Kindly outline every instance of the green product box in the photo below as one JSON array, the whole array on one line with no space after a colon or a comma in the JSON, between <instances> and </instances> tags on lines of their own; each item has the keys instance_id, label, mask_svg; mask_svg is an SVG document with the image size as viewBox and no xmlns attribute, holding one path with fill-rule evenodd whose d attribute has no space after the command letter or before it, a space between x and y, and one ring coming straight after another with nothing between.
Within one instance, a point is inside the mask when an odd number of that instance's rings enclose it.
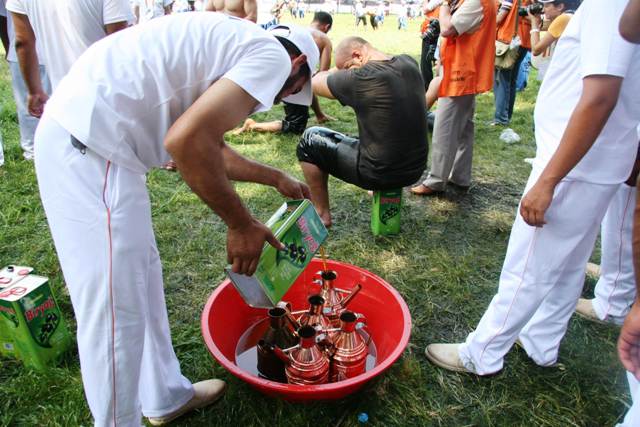
<instances>
[{"instance_id":1,"label":"green product box","mask_svg":"<svg viewBox=\"0 0 640 427\"><path fill-rule=\"evenodd\" d=\"M0 291L0 327L4 335L13 340L13 356L22 360L25 365L41 370L58 360L71 344L71 338L48 282L48 278L32 275L28 275L17 283Z\"/></svg>"},{"instance_id":2,"label":"green product box","mask_svg":"<svg viewBox=\"0 0 640 427\"><path fill-rule=\"evenodd\" d=\"M269 220L266 224L273 232L276 238L285 245L285 249L279 251L266 242L255 273L252 277L233 273L230 266L225 269L232 282L248 305L259 308L270 308L277 304L295 281L308 265L320 246L328 236L328 232L310 201L306 200L295 200L284 203Z\"/></svg>"},{"instance_id":3,"label":"green product box","mask_svg":"<svg viewBox=\"0 0 640 427\"><path fill-rule=\"evenodd\" d=\"M374 235L391 235L400 233L402 193L402 188L396 190L376 191L373 196L371 218L371 230Z\"/></svg>"},{"instance_id":4,"label":"green product box","mask_svg":"<svg viewBox=\"0 0 640 427\"><path fill-rule=\"evenodd\" d=\"M4 289L10 287L27 276L33 269L33 268L25 266L10 265L0 270L0 292ZM9 329L0 325L0 355L6 357L19 358L19 354L16 350L14 339Z\"/></svg>"}]
</instances>

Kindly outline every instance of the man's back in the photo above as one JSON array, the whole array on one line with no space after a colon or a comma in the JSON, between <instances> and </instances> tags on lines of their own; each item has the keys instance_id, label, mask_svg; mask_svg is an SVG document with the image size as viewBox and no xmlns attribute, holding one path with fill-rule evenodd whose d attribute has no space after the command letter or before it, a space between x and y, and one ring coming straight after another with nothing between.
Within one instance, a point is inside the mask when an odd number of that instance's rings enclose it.
<instances>
[{"instance_id":1,"label":"man's back","mask_svg":"<svg viewBox=\"0 0 640 427\"><path fill-rule=\"evenodd\" d=\"M93 43L106 35L105 25L116 22L128 21L133 18L128 0L58 0L52 1L30 0L7 0L7 10L24 15L28 17L44 56L43 60L47 69L54 89L77 58Z\"/></svg>"},{"instance_id":2,"label":"man's back","mask_svg":"<svg viewBox=\"0 0 640 427\"><path fill-rule=\"evenodd\" d=\"M341 103L353 107L357 117L360 141L360 157L359 172L371 179L389 182L406 182L405 186L419 178L425 166L427 157L427 140L426 109L422 78L416 62L408 55L399 55L387 61L370 61L361 68L336 73L330 76L327 82L332 93Z\"/></svg>"}]
</instances>

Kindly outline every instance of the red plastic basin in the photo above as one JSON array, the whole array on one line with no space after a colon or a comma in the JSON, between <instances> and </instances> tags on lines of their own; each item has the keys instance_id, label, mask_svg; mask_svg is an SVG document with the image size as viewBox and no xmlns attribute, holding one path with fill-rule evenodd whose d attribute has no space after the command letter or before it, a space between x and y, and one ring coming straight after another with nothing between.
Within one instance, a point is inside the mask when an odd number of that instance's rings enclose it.
<instances>
[{"instance_id":1,"label":"red plastic basin","mask_svg":"<svg viewBox=\"0 0 640 427\"><path fill-rule=\"evenodd\" d=\"M226 280L211 294L203 311L201 321L203 337L208 348L215 359L231 373L267 395L297 401L339 399L358 390L368 381L384 372L399 358L409 341L411 328L411 318L409 310L405 302L397 291L381 278L365 270L349 264L327 260L327 267L338 272L338 278L335 282L336 288L350 289L357 283L362 284L362 290L351 302L348 309L364 314L367 319L367 327L377 348L377 362L374 368L356 377L339 382L313 386L304 386L285 384L263 379L239 368L235 363L235 352L237 343L244 332L250 327L267 316L266 310L252 308L246 305L230 281ZM315 273L323 268L320 259L313 259L307 268L290 289L282 300L291 302L294 310L307 309L307 296L318 292L320 287L311 283Z\"/></svg>"}]
</instances>

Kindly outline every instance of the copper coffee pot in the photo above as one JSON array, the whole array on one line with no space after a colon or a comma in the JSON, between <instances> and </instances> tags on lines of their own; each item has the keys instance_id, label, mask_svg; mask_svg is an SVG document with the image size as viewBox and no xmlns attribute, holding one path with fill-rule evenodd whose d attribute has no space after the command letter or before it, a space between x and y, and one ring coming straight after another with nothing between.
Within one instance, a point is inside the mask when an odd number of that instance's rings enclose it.
<instances>
[{"instance_id":1,"label":"copper coffee pot","mask_svg":"<svg viewBox=\"0 0 640 427\"><path fill-rule=\"evenodd\" d=\"M350 291L334 287L334 282L338 276L336 272L331 270L326 270L315 273L320 276L320 279L315 279L314 282L321 285L321 290L320 295L325 299L324 313L329 319L334 327L338 327L340 324L339 318L341 313L346 310L347 306L360 291L362 287L359 283Z\"/></svg>"},{"instance_id":2,"label":"copper coffee pot","mask_svg":"<svg viewBox=\"0 0 640 427\"><path fill-rule=\"evenodd\" d=\"M286 382L285 369L285 365L269 348L276 346L283 348L289 348L295 346L299 341L292 329L288 326L287 322L291 322L287 309L280 307L274 307L268 311L269 321L269 327L257 345L257 368L260 374L268 379L280 382Z\"/></svg>"},{"instance_id":3,"label":"copper coffee pot","mask_svg":"<svg viewBox=\"0 0 640 427\"><path fill-rule=\"evenodd\" d=\"M298 329L297 334L300 338L300 343L294 347L289 349L282 349L276 346L272 346L273 353L286 365L285 371L287 379L290 384L305 385L310 385L323 384L328 382L330 365L328 357L326 353L322 351L316 342L316 337L317 331L313 326L307 325Z\"/></svg>"},{"instance_id":4,"label":"copper coffee pot","mask_svg":"<svg viewBox=\"0 0 640 427\"><path fill-rule=\"evenodd\" d=\"M362 323L366 325L366 318L360 314L349 311L344 311L340 316L340 330L335 337L333 341L333 353L330 374L330 378L331 382L340 381L345 379L354 377L365 372L369 344L356 329L357 323Z\"/></svg>"},{"instance_id":5,"label":"copper coffee pot","mask_svg":"<svg viewBox=\"0 0 640 427\"><path fill-rule=\"evenodd\" d=\"M300 326L304 326L309 325L314 327L319 332L328 330L333 327L331 322L328 317L324 315L323 310L325 303L325 299L317 293L308 297L309 307L308 311L296 312L292 314L302 313L298 319Z\"/></svg>"}]
</instances>

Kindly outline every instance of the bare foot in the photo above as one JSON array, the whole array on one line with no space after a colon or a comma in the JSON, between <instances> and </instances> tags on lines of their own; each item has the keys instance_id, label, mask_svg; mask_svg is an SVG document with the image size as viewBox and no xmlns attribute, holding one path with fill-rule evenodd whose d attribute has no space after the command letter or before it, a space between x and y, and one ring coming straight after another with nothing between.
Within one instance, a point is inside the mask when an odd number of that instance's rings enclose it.
<instances>
[{"instance_id":1,"label":"bare foot","mask_svg":"<svg viewBox=\"0 0 640 427\"><path fill-rule=\"evenodd\" d=\"M327 212L318 212L318 214L323 223L326 228L330 228L332 226L332 222L331 215L329 211L325 211Z\"/></svg>"},{"instance_id":2,"label":"bare foot","mask_svg":"<svg viewBox=\"0 0 640 427\"><path fill-rule=\"evenodd\" d=\"M230 132L230 134L234 135L238 135L247 131L251 130L251 127L256 123L253 119L249 118L247 118L244 123L242 127L236 129Z\"/></svg>"},{"instance_id":3,"label":"bare foot","mask_svg":"<svg viewBox=\"0 0 640 427\"><path fill-rule=\"evenodd\" d=\"M323 124L323 123L336 120L334 117L324 114L321 116L317 116L316 119L318 123L319 124Z\"/></svg>"}]
</instances>

